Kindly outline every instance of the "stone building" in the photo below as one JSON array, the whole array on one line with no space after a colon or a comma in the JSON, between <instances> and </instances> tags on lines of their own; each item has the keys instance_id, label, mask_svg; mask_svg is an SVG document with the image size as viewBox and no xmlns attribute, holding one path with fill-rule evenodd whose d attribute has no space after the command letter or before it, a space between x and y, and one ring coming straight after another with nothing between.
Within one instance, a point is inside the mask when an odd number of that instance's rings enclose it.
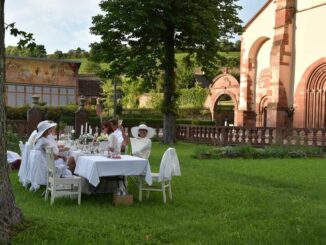
<instances>
[{"instance_id":1,"label":"stone building","mask_svg":"<svg viewBox=\"0 0 326 245\"><path fill-rule=\"evenodd\" d=\"M6 56L6 75L5 92L6 104L9 106L21 106L32 103L32 95L40 95L40 102L44 102L49 106L63 106L69 104L76 104L79 96L83 96L88 97L91 93L91 96L100 96L101 94L99 79L95 79L94 76L87 76L78 74L81 63L80 61L40 58Z\"/></svg>"},{"instance_id":2,"label":"stone building","mask_svg":"<svg viewBox=\"0 0 326 245\"><path fill-rule=\"evenodd\" d=\"M326 34L323 30L323 24L326 19L326 0L269 0L245 26L242 36L240 78L240 86L236 89L235 84L230 76L226 74L212 85L211 92L211 110L214 114L214 108L223 94L228 94L234 103L234 124L240 126L278 127L315 128L325 128L326 122ZM222 86L228 81L233 86Z\"/></svg>"}]
</instances>

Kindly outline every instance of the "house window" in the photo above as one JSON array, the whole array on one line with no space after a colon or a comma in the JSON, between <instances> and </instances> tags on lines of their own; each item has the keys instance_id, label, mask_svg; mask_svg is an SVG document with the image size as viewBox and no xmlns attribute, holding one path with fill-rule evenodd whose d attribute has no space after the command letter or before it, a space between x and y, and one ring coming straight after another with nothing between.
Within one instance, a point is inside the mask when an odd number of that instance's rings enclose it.
<instances>
[{"instance_id":1,"label":"house window","mask_svg":"<svg viewBox=\"0 0 326 245\"><path fill-rule=\"evenodd\" d=\"M75 88L56 87L38 86L13 85L9 84L10 85L6 85L6 93L5 97L6 99L7 105L12 106L22 106L26 104L32 104L32 95L36 95L40 96L40 102L46 102L47 105L52 106L56 106L60 105L63 106L69 103L75 103Z\"/></svg>"}]
</instances>

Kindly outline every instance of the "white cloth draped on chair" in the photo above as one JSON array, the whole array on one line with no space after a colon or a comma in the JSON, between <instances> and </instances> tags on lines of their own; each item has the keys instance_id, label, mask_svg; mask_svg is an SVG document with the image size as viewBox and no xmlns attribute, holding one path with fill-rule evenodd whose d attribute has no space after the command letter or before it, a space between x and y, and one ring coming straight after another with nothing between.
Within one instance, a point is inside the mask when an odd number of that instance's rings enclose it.
<instances>
[{"instance_id":1,"label":"white cloth draped on chair","mask_svg":"<svg viewBox=\"0 0 326 245\"><path fill-rule=\"evenodd\" d=\"M165 179L169 180L173 177L171 176L181 176L181 174L178 157L177 158L176 150L173 148L168 148L165 152L161 160L160 170L158 180L158 182L162 182Z\"/></svg>"},{"instance_id":2,"label":"white cloth draped on chair","mask_svg":"<svg viewBox=\"0 0 326 245\"><path fill-rule=\"evenodd\" d=\"M181 176L180 165L179 167L179 162L176 151L174 148L168 148L163 155L161 160L160 169L159 173L151 173L153 184L152 186L147 185L143 185L143 181L140 177L139 186L139 201L142 201L142 193L143 191L147 191L147 197L149 197L149 192L151 191L155 191L162 192L163 196L163 203L166 203L166 194L165 189L168 188L170 200L172 200L172 186L171 179L172 181L172 176ZM156 185L155 187L155 183L156 181Z\"/></svg>"},{"instance_id":3,"label":"white cloth draped on chair","mask_svg":"<svg viewBox=\"0 0 326 245\"><path fill-rule=\"evenodd\" d=\"M29 158L31 150L33 147L35 143L35 140L37 132L35 129L30 136L27 142L24 145L21 141L20 146L21 150L22 158L21 164L18 172L19 180L25 188L30 182L30 180L28 178L30 167Z\"/></svg>"},{"instance_id":4,"label":"white cloth draped on chair","mask_svg":"<svg viewBox=\"0 0 326 245\"><path fill-rule=\"evenodd\" d=\"M7 161L9 164L14 162L18 160L21 160L21 158L19 154L15 152L11 151L8 150L7 153Z\"/></svg>"}]
</instances>

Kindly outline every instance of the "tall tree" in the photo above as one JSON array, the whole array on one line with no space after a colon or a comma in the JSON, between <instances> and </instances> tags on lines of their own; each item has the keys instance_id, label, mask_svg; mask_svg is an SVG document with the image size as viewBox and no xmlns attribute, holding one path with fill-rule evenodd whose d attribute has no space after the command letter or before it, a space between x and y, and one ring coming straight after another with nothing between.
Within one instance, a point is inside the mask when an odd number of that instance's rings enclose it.
<instances>
[{"instance_id":1,"label":"tall tree","mask_svg":"<svg viewBox=\"0 0 326 245\"><path fill-rule=\"evenodd\" d=\"M154 0L101 0L100 7L104 14L93 17L92 33L101 36L101 41L91 45L97 59L110 63L110 70L107 76L125 75L131 77L140 77L147 81L152 81L160 72L164 72L164 83L163 87L164 99L162 110L164 114L164 143L174 143L176 138L176 126L175 113L177 96L175 82L175 54L176 50L185 51L195 55L198 63L202 66L204 71L215 65L218 59L219 40L229 37L240 30L240 20L237 16L237 12L240 7L236 5L237 0L164 0L160 1Z\"/></svg>"},{"instance_id":2,"label":"tall tree","mask_svg":"<svg viewBox=\"0 0 326 245\"><path fill-rule=\"evenodd\" d=\"M37 46L34 41L33 34L18 30L15 26L15 23L5 24L4 19L4 10L5 0L0 0L0 137L0 161L0 244L4 244L8 242L9 238L9 233L11 226L19 223L24 219L21 210L16 206L14 197L9 178L9 167L7 163L6 150L7 146L6 137L2 137L6 135L6 117L4 93L5 73L5 29L9 30L11 35L20 37L17 45L22 48L32 48Z\"/></svg>"},{"instance_id":3,"label":"tall tree","mask_svg":"<svg viewBox=\"0 0 326 245\"><path fill-rule=\"evenodd\" d=\"M6 154L6 137L0 137L0 243L3 243L8 240L9 230L10 226L14 225L22 221L23 216L19 208L15 206L15 201L14 197L10 183L9 176L9 168L7 163ZM4 5L5 1L1 0L0 5L0 135L6 135L6 117L5 106L4 93L5 71L5 52L4 39L5 35L4 12Z\"/></svg>"}]
</instances>

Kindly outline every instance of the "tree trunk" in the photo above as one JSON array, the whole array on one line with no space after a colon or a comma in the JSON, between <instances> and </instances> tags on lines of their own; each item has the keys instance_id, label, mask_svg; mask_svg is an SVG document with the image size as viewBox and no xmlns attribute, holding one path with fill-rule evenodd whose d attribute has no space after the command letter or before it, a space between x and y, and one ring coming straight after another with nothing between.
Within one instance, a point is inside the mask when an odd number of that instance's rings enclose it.
<instances>
[{"instance_id":1,"label":"tree trunk","mask_svg":"<svg viewBox=\"0 0 326 245\"><path fill-rule=\"evenodd\" d=\"M163 133L163 143L168 144L172 144L176 142L176 117L175 113L176 107L176 97L175 74L174 70L175 66L175 41L174 37L175 33L175 27L170 18L167 18L166 23L166 31L164 43L165 49L165 56L164 63L165 71L163 91L164 95L163 110L164 114ZM175 0L171 1L172 13L174 9Z\"/></svg>"},{"instance_id":2,"label":"tree trunk","mask_svg":"<svg viewBox=\"0 0 326 245\"><path fill-rule=\"evenodd\" d=\"M4 137L6 134L6 121L5 106L4 93L5 71L5 57L4 40L5 36L4 27L4 6L5 0L1 0L0 7L0 15L1 13L0 22L0 137L0 202L0 244L4 243L9 240L9 232L10 226L20 223L23 219L23 217L20 209L16 207L15 202L14 196L12 190L9 177L9 167L7 163L6 152L6 137Z\"/></svg>"}]
</instances>

